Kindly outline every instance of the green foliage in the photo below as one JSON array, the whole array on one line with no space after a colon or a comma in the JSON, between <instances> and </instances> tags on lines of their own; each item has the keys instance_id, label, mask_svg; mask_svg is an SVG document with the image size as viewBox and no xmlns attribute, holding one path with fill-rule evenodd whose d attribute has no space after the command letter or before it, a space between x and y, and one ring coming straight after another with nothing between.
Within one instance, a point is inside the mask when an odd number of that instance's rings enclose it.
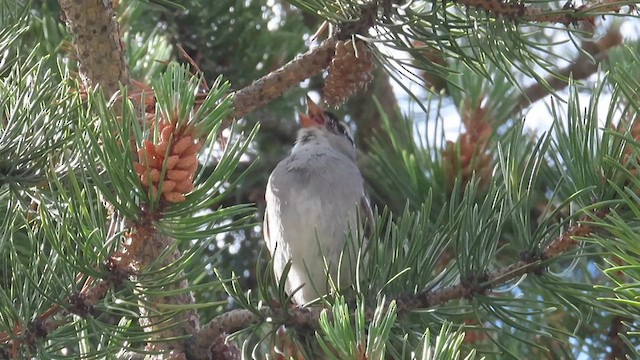
<instances>
[{"instance_id":1,"label":"green foliage","mask_svg":"<svg viewBox=\"0 0 640 360\"><path fill-rule=\"evenodd\" d=\"M8 184L12 188L18 186L33 186L44 180L45 172L53 165L53 170L62 163L60 160L72 161L60 151L64 144L68 143L72 126L72 117L67 115L75 113L77 99L67 94L70 88L63 84L56 84L45 80L54 72L44 66L42 61L35 61L35 51L19 59L25 65L12 67L5 72L0 91L0 129L2 133L0 144L0 185ZM61 102L57 112L51 112L50 106L57 101ZM52 157L61 157L62 159L51 162ZM58 168L57 171L65 171L65 168ZM60 100L67 98L64 102Z\"/></svg>"},{"instance_id":2,"label":"green foliage","mask_svg":"<svg viewBox=\"0 0 640 360\"><path fill-rule=\"evenodd\" d=\"M353 288L326 296L318 329L288 329L303 353L341 359L457 359L492 358L599 357L610 343L608 332L615 318L622 319L629 356L638 357L640 267L638 178L640 146L632 125L640 110L640 58L637 43L611 51L608 74L584 85L570 82L566 98L552 102L553 127L538 135L522 126L517 83L526 75L543 83L542 74L556 71L558 45L543 33L553 31L548 25L493 16L454 3L417 1L375 19L382 45L410 52L411 61L379 51L376 58L397 78L424 68L447 78L450 98L416 95L436 131L428 132L410 115L395 123L384 114L383 134L373 140L365 170L385 211L377 216L366 254L360 253ZM304 49L304 34L326 19L334 24L355 23L362 14L355 1L290 1L318 18L304 20L299 10L278 1L171 2L167 1L121 2L118 12L132 77L156 90L156 115L178 119L179 125L192 124L205 145L194 189L181 204L160 207L148 195L133 168L136 147L159 136L154 123L140 122L142 111L126 98L130 91L123 88L120 106L109 104L99 91L79 92L74 73L76 66L66 49L67 36L53 1L34 2L31 7L2 4L0 43L0 339L15 335L18 327L37 329L42 323L55 324L48 333L36 336L32 346L20 346L18 357L59 358L102 358L143 353L148 337L138 322L142 298L150 296L194 294L196 302L164 307L168 315L196 308L204 322L231 308L246 309L263 320L232 334L247 358L272 354L280 325L291 320L283 278L277 283L270 265L260 254L258 215L251 198L239 194L266 178L268 164L255 173L250 163L257 154L275 163L286 149L268 132L235 124L225 133L221 127L231 110L230 93L283 64ZM465 119L465 111L481 108L493 131L486 150L492 163L489 180L475 173L468 181L453 180L447 170L445 118L447 105ZM166 267L158 261L138 274L137 285L125 278L115 282L104 263L121 250L128 224L157 209L161 216L150 221L160 234L177 240L162 256L179 249L181 255ZM56 306L77 312L71 299L104 279L110 287L82 317L63 313L42 317ZM592 231L561 253L545 257L547 249L573 226L590 226ZM289 119L302 91L296 90L278 104L254 116ZM401 307L416 297L441 295L451 289L469 290L469 295L434 302L422 308ZM167 61L182 58L175 46L182 45L204 73ZM212 80L207 98L193 107L204 79ZM435 64L424 49L440 50L449 64ZM185 280L190 286L178 289L170 286ZM576 32L559 39L569 42ZM351 241L364 242L363 233ZM544 3L558 10L562 4Z\"/></svg>"},{"instance_id":3,"label":"green foliage","mask_svg":"<svg viewBox=\"0 0 640 360\"><path fill-rule=\"evenodd\" d=\"M113 277L103 264L120 249L123 238L122 218L138 221L148 198L133 168L133 150L129 141L131 133L140 145L152 130L139 122L137 110L126 100L118 114L99 92L90 92L85 99L73 92L70 81L59 84L46 80L55 77L46 67L47 59L36 60L37 49L3 72L2 150L9 161L2 163L0 263L0 333L10 334L19 326L36 328L53 319L41 316L57 306L68 309L73 298L102 279ZM222 152L212 145L219 134L220 125L231 109L227 84L219 80L195 112L193 99L201 79L189 76L185 68L173 66L155 82L160 114L175 109L196 128L209 148L207 162L217 162L214 172L197 174L198 185L184 204L166 208L163 219L158 222L158 229L178 240L176 246L183 248L182 256L171 266L162 269L163 277L150 282L151 271L145 272L144 291L128 282L107 289L108 295L88 310L86 316L62 322L45 335L47 340L31 350L19 345L19 356L36 353L39 358L81 357L98 358L126 352L128 347L135 349L148 336L137 323L140 296L167 294L166 287L187 278L193 284L179 292L199 295L199 303L166 309L173 312L195 309L216 309L225 303L219 301L223 290L220 281L200 281L207 273L202 264L205 252L217 235L242 229L253 210L246 205L224 207L212 212L238 181L233 172L258 128L246 135L231 133L233 139Z\"/></svg>"},{"instance_id":4,"label":"green foliage","mask_svg":"<svg viewBox=\"0 0 640 360\"><path fill-rule=\"evenodd\" d=\"M383 114L383 131L391 140L391 149L382 139L373 137L371 147L371 157L373 164L364 169L368 179L375 179L374 184L385 190L380 196L399 193L405 196L388 196L381 199L383 203L388 205L393 211L402 211L404 207L408 205L412 209L417 209L423 201L430 198L434 193L436 210L433 214L439 214L442 204L447 202L445 176L441 158L438 153L438 144L444 143L444 135L441 128L436 128L432 139L426 134L421 134L413 129L413 123L406 118L398 124L392 124L386 114ZM428 107L426 117L430 116L432 110ZM416 139L416 141L407 141L407 139ZM439 108L435 108L436 113Z\"/></svg>"},{"instance_id":5,"label":"green foliage","mask_svg":"<svg viewBox=\"0 0 640 360\"><path fill-rule=\"evenodd\" d=\"M331 309L331 319L327 311L323 311L320 315L320 330L325 334L317 336L319 343L328 359L352 359L363 358L375 360L385 359L385 344L396 319L395 302L388 304L383 299L379 302L372 319L367 326L366 309L364 301L359 301L356 310L351 312L344 298L337 298Z\"/></svg>"},{"instance_id":6,"label":"green foliage","mask_svg":"<svg viewBox=\"0 0 640 360\"><path fill-rule=\"evenodd\" d=\"M410 358L414 359L425 360L448 359L457 359L472 360L476 358L476 354L475 350L470 351L467 355L462 358L462 343L464 339L464 335L460 330L456 331L452 331L452 325L449 323L444 323L435 339L432 339L433 336L429 330L426 331L422 338L421 343L415 355Z\"/></svg>"},{"instance_id":7,"label":"green foliage","mask_svg":"<svg viewBox=\"0 0 640 360\"><path fill-rule=\"evenodd\" d=\"M417 211L405 210L395 223L392 219L392 214L388 212L376 220L376 228L372 236L373 239L385 239L371 244L368 262L363 263L364 268L359 276L363 281L359 284L358 291L367 295L367 299L375 299L383 294L389 298L409 293L415 293L433 288L435 284L433 274L438 272L438 260L443 254L446 248L452 241L450 236L454 228L444 221L445 217L441 216L434 223L428 220L432 210L427 202ZM428 254L434 254L426 258L421 254ZM439 275L434 278L442 277Z\"/></svg>"},{"instance_id":8,"label":"green foliage","mask_svg":"<svg viewBox=\"0 0 640 360\"><path fill-rule=\"evenodd\" d=\"M600 79L584 111L575 86L570 88L566 117L560 114L561 104L553 108L554 125L551 131L535 139L519 126L509 125L510 117L495 120L494 126L509 126L507 132L494 132L493 158L496 164L488 190L478 193L472 180L465 189L437 190L442 182L440 139L421 143L420 135L413 135L411 120L396 127L386 122L385 130L391 139L392 148L384 147L382 139L374 141L371 167L377 190L384 188L396 199L408 199L409 209L423 202L432 215L421 218L430 236L426 237L434 246L443 246L442 250L412 249L408 239L403 247L393 243L395 233L375 233L393 248L404 248L408 254L418 253L425 257L438 259L452 250L457 258L440 274L432 267L403 262L388 249L381 251L387 257L372 258L371 269L383 269L398 265L399 293L416 291L402 284L432 283L426 289L441 289L461 282L471 287L483 284L489 271L540 254L570 226L586 219L600 229L597 235L580 239L584 244L542 263L549 268L547 273L534 273L494 287L491 295L477 294L471 300L433 309L432 313L461 325L471 319L487 332L495 347L478 344L475 349L489 354L495 351L516 358L534 348L534 353L545 353L548 346L560 349L568 356L577 356L578 352L570 343L578 341L590 352L606 346L608 340L602 330L609 327L612 315L635 320L635 301L627 302L636 287L622 279L636 279L634 251L614 252L612 247L634 237L637 197L627 186L638 186L635 155L628 156L625 149L637 142L614 130L614 125L629 115L630 107L620 107L637 91L630 88L615 90L612 98L603 104L601 95L607 91L607 79ZM477 99L483 88L466 85L464 93L456 91L462 99ZM510 93L509 87L503 87L502 92L494 88L488 100L488 105ZM409 240L425 239L422 231L406 233ZM402 278L416 269L426 270L405 282ZM610 109L603 122L597 112L605 105ZM543 214L534 211L540 202L548 204ZM402 142L406 133L417 139L417 143ZM424 326L431 327L435 319L423 321ZM626 322L629 333L634 333L633 324ZM408 213L402 213L398 221L406 221ZM422 322L414 315L410 324ZM601 219L595 215L613 212ZM448 233L440 223L450 225ZM440 109L436 102L431 109ZM477 76L470 73L461 76Z\"/></svg>"},{"instance_id":9,"label":"green foliage","mask_svg":"<svg viewBox=\"0 0 640 360\"><path fill-rule=\"evenodd\" d=\"M180 2L180 7L151 5L133 1L123 1L121 7L127 11L121 15L132 34L147 34L149 29L155 27L151 35L140 35L150 39L161 36L171 39L172 43L181 45L196 62L205 75L214 77L222 75L237 87L245 86L258 77L279 66L282 59L290 59L303 49L304 43L300 36L303 26L300 18L293 15L297 12L285 4L278 2L268 5L260 1L245 1L229 0L212 2L192 1ZM242 59L244 65L236 67L235 59ZM151 57L157 62L165 59ZM147 55L154 56L152 52Z\"/></svg>"}]
</instances>

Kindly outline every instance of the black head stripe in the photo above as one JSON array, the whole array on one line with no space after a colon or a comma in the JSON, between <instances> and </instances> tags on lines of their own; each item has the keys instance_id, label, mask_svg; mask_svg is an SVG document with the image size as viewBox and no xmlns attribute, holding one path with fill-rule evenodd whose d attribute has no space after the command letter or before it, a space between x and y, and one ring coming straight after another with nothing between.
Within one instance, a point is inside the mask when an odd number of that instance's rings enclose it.
<instances>
[{"instance_id":1,"label":"black head stripe","mask_svg":"<svg viewBox=\"0 0 640 360\"><path fill-rule=\"evenodd\" d=\"M336 134L343 135L353 144L355 144L347 124L339 120L336 115L331 112L325 111L325 115L329 121L328 121L326 125L328 130Z\"/></svg>"},{"instance_id":2,"label":"black head stripe","mask_svg":"<svg viewBox=\"0 0 640 360\"><path fill-rule=\"evenodd\" d=\"M339 133L346 136L351 139L351 135L346 123L345 123L341 121L336 123L336 128L338 132Z\"/></svg>"}]
</instances>

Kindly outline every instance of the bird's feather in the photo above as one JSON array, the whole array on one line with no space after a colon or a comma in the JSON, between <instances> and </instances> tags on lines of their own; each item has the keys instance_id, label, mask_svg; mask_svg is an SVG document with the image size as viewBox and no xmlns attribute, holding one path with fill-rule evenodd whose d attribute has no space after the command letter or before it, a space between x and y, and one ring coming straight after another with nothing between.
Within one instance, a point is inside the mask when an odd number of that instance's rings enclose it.
<instances>
[{"instance_id":1,"label":"bird's feather","mask_svg":"<svg viewBox=\"0 0 640 360\"><path fill-rule=\"evenodd\" d=\"M343 134L331 132L324 128L313 127L300 130L297 142L291 154L277 165L269 179L266 192L267 207L265 211L264 232L265 240L273 258L274 271L279 281L287 264L291 261L291 267L286 280L285 289L289 293L299 289L292 297L297 304L305 304L329 292L328 277L340 287L348 285L355 263L349 259L345 260L342 255L347 245L347 233L355 240L362 228L358 221L363 220L371 226L373 222L372 210L364 191L364 181L355 161L355 150L349 139Z\"/></svg>"}]
</instances>

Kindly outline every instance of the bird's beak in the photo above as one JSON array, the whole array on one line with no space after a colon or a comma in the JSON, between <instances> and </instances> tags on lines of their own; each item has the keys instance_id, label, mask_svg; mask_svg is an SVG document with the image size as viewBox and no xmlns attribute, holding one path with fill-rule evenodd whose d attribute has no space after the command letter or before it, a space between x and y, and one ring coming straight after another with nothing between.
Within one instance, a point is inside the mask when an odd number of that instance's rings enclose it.
<instances>
[{"instance_id":1,"label":"bird's beak","mask_svg":"<svg viewBox=\"0 0 640 360\"><path fill-rule=\"evenodd\" d=\"M309 96L307 96L307 114L300 113L300 118L301 124L303 128L316 127L320 127L325 125L326 119L324 114L324 110L318 105L313 102Z\"/></svg>"}]
</instances>

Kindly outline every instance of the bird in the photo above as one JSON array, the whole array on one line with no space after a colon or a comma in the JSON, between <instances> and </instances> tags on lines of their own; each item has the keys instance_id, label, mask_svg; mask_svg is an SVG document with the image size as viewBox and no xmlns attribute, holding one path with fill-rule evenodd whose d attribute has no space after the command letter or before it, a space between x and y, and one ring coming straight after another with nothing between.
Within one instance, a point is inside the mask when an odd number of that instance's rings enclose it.
<instances>
[{"instance_id":1,"label":"bird","mask_svg":"<svg viewBox=\"0 0 640 360\"><path fill-rule=\"evenodd\" d=\"M372 210L366 193L364 180L356 162L356 149L349 127L332 113L324 110L307 96L307 114L300 113L301 128L297 134L296 141L289 155L278 163L270 175L265 193L266 206L263 227L264 237L271 256L276 280L280 282L287 265L292 263L285 281L285 290L295 304L304 305L330 293L333 288L349 286L356 262L354 256L360 248L349 247L355 251L345 255L348 237L354 240L349 245L358 246L358 231L363 229L364 224L372 222Z\"/></svg>"}]
</instances>

